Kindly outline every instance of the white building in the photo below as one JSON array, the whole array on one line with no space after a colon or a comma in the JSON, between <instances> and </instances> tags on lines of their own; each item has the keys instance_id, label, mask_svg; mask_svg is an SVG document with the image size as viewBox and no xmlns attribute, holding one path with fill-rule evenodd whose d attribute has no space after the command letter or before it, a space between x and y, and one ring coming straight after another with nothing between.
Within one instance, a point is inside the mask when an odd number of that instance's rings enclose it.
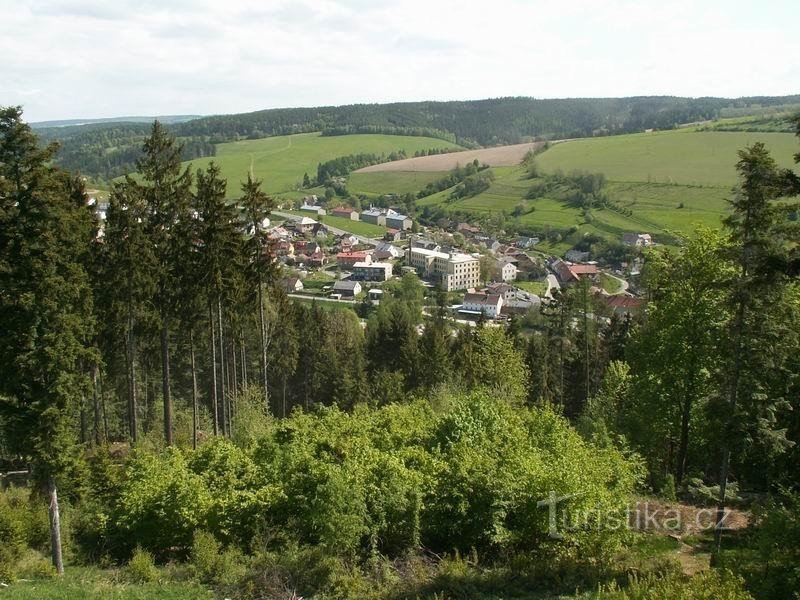
<instances>
[{"instance_id":1,"label":"white building","mask_svg":"<svg viewBox=\"0 0 800 600\"><path fill-rule=\"evenodd\" d=\"M412 247L407 250L406 257L406 263L414 268L420 277L432 280L439 285L446 291L473 288L478 286L480 282L480 264L478 258L467 254L457 253L448 253Z\"/></svg>"},{"instance_id":2,"label":"white building","mask_svg":"<svg viewBox=\"0 0 800 600\"><path fill-rule=\"evenodd\" d=\"M483 315L487 318L495 319L500 315L504 301L502 296L498 294L476 293L465 293L463 304L460 312L468 314Z\"/></svg>"},{"instance_id":3,"label":"white building","mask_svg":"<svg viewBox=\"0 0 800 600\"><path fill-rule=\"evenodd\" d=\"M501 259L497 261L496 273L499 277L500 281L506 282L516 280L518 271L517 266L511 261L507 259Z\"/></svg>"}]
</instances>

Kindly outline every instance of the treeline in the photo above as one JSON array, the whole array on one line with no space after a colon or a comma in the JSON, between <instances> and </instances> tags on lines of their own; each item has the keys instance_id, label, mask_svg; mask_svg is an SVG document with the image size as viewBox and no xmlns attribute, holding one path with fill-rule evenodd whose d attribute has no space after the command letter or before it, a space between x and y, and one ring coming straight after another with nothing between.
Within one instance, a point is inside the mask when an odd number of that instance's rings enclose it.
<instances>
[{"instance_id":1,"label":"treeline","mask_svg":"<svg viewBox=\"0 0 800 600\"><path fill-rule=\"evenodd\" d=\"M489 188L494 180L494 173L489 169L485 169L464 178L455 188L451 193L449 197L450 201L472 197L481 193Z\"/></svg>"},{"instance_id":2,"label":"treeline","mask_svg":"<svg viewBox=\"0 0 800 600\"><path fill-rule=\"evenodd\" d=\"M335 136L357 134L372 134L395 135L412 136L436 138L451 142L456 144L456 138L454 134L438 129L428 127L410 126L365 125L343 125L325 128L320 135L327 136Z\"/></svg>"},{"instance_id":3,"label":"treeline","mask_svg":"<svg viewBox=\"0 0 800 600\"><path fill-rule=\"evenodd\" d=\"M606 183L605 175L601 173L595 174L577 171L568 174L558 171L550 175L536 174L536 178L526 195L526 199L533 200L544 198L549 198L567 202L571 206L587 210L593 208L597 208L608 205L609 200L603 189Z\"/></svg>"},{"instance_id":4,"label":"treeline","mask_svg":"<svg viewBox=\"0 0 800 600\"><path fill-rule=\"evenodd\" d=\"M458 165L448 173L448 175L428 184L421 190L417 194L417 198L423 198L450 188L462 182L468 177L476 175L480 172L489 169L488 165L482 164L476 159L463 167Z\"/></svg>"},{"instance_id":5,"label":"treeline","mask_svg":"<svg viewBox=\"0 0 800 600\"><path fill-rule=\"evenodd\" d=\"M407 158L406 150L401 149L387 154L362 153L346 155L332 159L323 163L319 163L317 169L316 181L317 185L323 185L329 180L334 177L343 177L355 170L368 166L390 161L401 160Z\"/></svg>"},{"instance_id":6,"label":"treeline","mask_svg":"<svg viewBox=\"0 0 800 600\"><path fill-rule=\"evenodd\" d=\"M668 129L683 123L710 120L718 117L723 109L778 106L797 103L800 97L722 99L716 98L642 97L620 98L544 99L516 97L468 101L368 104L331 107L272 109L247 113L206 117L169 125L170 132L187 143L211 144L281 135L321 131L328 135L362 132L429 136L448 140L467 147L500 145L529 141L535 138L554 139L633 132L651 128ZM132 154L126 151L140 143L143 132L136 123L101 123L44 129L47 139L61 140L65 155L72 157L62 165L89 176L109 178L133 170ZM212 155L210 150L204 146L188 152L191 157ZM107 127L120 133L109 140L102 131ZM126 130L139 140L127 140L123 134ZM110 163L102 158L107 154L111 154Z\"/></svg>"}]
</instances>

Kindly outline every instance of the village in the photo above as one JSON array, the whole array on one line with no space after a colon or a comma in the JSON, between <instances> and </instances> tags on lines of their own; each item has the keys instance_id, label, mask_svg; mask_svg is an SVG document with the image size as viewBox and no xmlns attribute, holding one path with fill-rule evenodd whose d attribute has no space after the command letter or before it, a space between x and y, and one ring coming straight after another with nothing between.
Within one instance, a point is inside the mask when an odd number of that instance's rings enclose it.
<instances>
[{"instance_id":1,"label":"village","mask_svg":"<svg viewBox=\"0 0 800 600\"><path fill-rule=\"evenodd\" d=\"M415 274L427 289L439 289L446 293L447 306L453 318L468 323L483 321L502 323L515 316L522 317L535 314L564 288L583 283L591 295L606 306L609 312L620 315L635 314L642 309L644 302L635 292L642 261L641 256L616 268L588 260L590 254L574 249L566 252L563 258L538 250L539 238L533 237L496 238L485 234L479 226L465 222L451 222L447 228L422 226L398 210L371 206L360 211L345 205L326 210L314 195L289 210L275 210L268 231L277 259L283 267L280 285L289 296L299 300L315 300L377 305L398 279L407 274ZM344 220L386 227L383 237L369 237L348 232ZM625 233L620 241L635 250L654 245L648 233ZM327 223L332 216L338 226Z\"/></svg>"}]
</instances>

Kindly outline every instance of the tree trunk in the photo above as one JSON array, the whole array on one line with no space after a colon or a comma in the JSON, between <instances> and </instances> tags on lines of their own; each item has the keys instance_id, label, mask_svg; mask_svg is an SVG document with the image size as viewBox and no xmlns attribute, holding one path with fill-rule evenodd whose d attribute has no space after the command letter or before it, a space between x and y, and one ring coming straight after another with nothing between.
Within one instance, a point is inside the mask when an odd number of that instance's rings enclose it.
<instances>
[{"instance_id":1,"label":"tree trunk","mask_svg":"<svg viewBox=\"0 0 800 600\"><path fill-rule=\"evenodd\" d=\"M193 418L192 439L192 445L193 449L197 449L198 417L198 392L195 353L193 338L193 332L190 331L189 339L190 345L190 357L192 380L192 414Z\"/></svg>"},{"instance_id":2,"label":"tree trunk","mask_svg":"<svg viewBox=\"0 0 800 600\"><path fill-rule=\"evenodd\" d=\"M92 368L92 379L93 401L93 415L94 439L95 445L99 446L102 442L101 435L101 411L98 386L99 385L98 376L99 367L95 364Z\"/></svg>"},{"instance_id":3,"label":"tree trunk","mask_svg":"<svg viewBox=\"0 0 800 600\"><path fill-rule=\"evenodd\" d=\"M126 359L128 371L128 389L129 435L132 443L136 443L138 439L138 402L137 397L135 337L133 330L133 318L129 311L128 324L128 330L126 354Z\"/></svg>"},{"instance_id":4,"label":"tree trunk","mask_svg":"<svg viewBox=\"0 0 800 600\"><path fill-rule=\"evenodd\" d=\"M246 345L243 339L240 346L241 357L240 361L241 365L241 377L242 387L246 388L248 384L247 376L246 359Z\"/></svg>"},{"instance_id":5,"label":"tree trunk","mask_svg":"<svg viewBox=\"0 0 800 600\"><path fill-rule=\"evenodd\" d=\"M285 418L287 409L286 400L286 394L287 380L286 376L283 377L282 394L282 417Z\"/></svg>"},{"instance_id":6,"label":"tree trunk","mask_svg":"<svg viewBox=\"0 0 800 600\"><path fill-rule=\"evenodd\" d=\"M264 311L263 296L263 286L259 279L258 286L259 318L260 324L261 361L262 382L265 404L268 411L270 409L269 402L267 364L266 335L266 327Z\"/></svg>"},{"instance_id":7,"label":"tree trunk","mask_svg":"<svg viewBox=\"0 0 800 600\"><path fill-rule=\"evenodd\" d=\"M212 305L209 303L209 321L210 343L212 355L212 362L211 381L212 379L211 391L213 422L213 431L215 436L219 435L219 415L217 389L217 377L216 342L214 318Z\"/></svg>"},{"instance_id":8,"label":"tree trunk","mask_svg":"<svg viewBox=\"0 0 800 600\"><path fill-rule=\"evenodd\" d=\"M48 488L49 515L52 558L53 565L59 575L64 575L64 570L61 537L60 515L56 484L54 478L50 476L47 483Z\"/></svg>"},{"instance_id":9,"label":"tree trunk","mask_svg":"<svg viewBox=\"0 0 800 600\"><path fill-rule=\"evenodd\" d=\"M217 302L218 333L220 372L220 396L222 404L222 429L223 435L227 435L228 430L227 425L226 394L225 376L224 339L224 334L222 316L221 300L218 297Z\"/></svg>"},{"instance_id":10,"label":"tree trunk","mask_svg":"<svg viewBox=\"0 0 800 600\"><path fill-rule=\"evenodd\" d=\"M161 352L162 374L162 389L164 409L164 427L165 441L167 445L173 445L173 412L172 401L170 391L170 370L169 347L169 335L167 326L164 324L161 329Z\"/></svg>"}]
</instances>

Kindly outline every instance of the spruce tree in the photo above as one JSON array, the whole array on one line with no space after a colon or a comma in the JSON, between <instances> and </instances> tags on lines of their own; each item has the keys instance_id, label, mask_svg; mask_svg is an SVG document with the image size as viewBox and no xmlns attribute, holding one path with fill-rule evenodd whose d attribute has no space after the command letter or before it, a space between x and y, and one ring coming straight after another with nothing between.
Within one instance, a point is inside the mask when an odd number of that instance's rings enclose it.
<instances>
[{"instance_id":1,"label":"spruce tree","mask_svg":"<svg viewBox=\"0 0 800 600\"><path fill-rule=\"evenodd\" d=\"M58 488L58 481L66 476L76 440L70 425L70 415L83 397L88 397L91 387L84 365L97 363L96 351L91 347L94 324L89 276L83 263L96 225L80 180L49 166L57 147L38 148L36 137L22 120L21 108L0 108L0 337L0 416L5 426L4 437L13 451L27 458L33 466L35 479L46 486L50 511L50 528L53 563L59 574L63 573Z\"/></svg>"}]
</instances>

